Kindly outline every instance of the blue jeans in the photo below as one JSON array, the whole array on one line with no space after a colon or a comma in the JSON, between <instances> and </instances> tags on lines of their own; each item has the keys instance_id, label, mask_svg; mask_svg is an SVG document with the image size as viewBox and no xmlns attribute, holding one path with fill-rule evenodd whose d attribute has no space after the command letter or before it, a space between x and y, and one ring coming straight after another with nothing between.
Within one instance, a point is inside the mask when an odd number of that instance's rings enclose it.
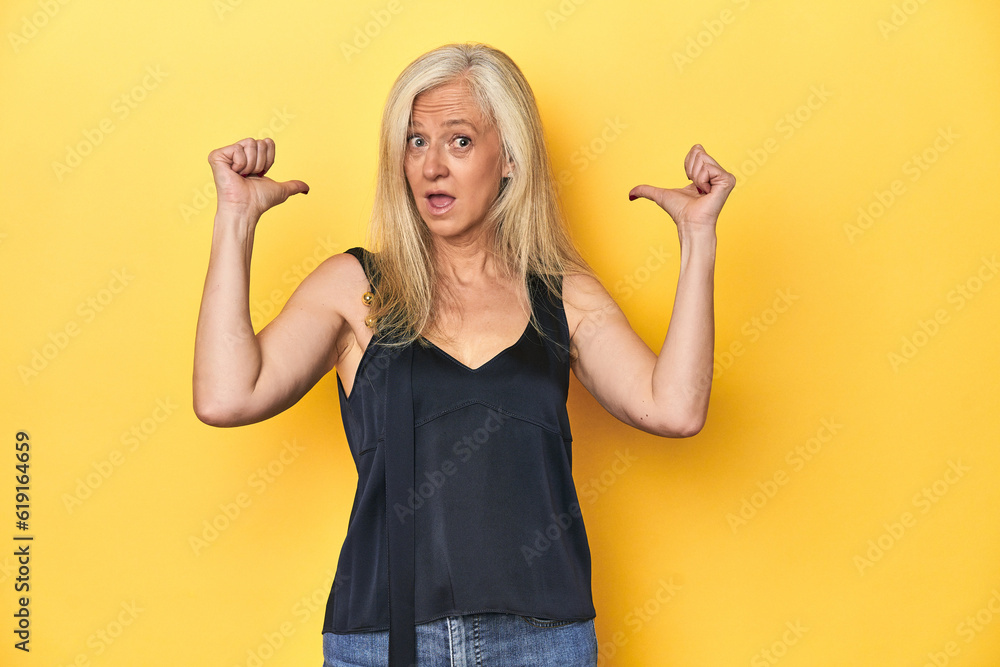
<instances>
[{"instance_id":1,"label":"blue jeans","mask_svg":"<svg viewBox=\"0 0 1000 667\"><path fill-rule=\"evenodd\" d=\"M552 621L507 614L489 613L449 617L416 626L417 654L417 667L594 667L597 663L597 643L593 620L579 621ZM385 667L388 663L388 630L347 634L323 633L324 667Z\"/></svg>"}]
</instances>

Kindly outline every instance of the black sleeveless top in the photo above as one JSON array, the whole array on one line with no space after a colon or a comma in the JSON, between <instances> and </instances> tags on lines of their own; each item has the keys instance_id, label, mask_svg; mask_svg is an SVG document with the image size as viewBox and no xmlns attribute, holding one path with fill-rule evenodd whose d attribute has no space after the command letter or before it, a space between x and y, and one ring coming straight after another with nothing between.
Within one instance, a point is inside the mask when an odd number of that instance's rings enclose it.
<instances>
[{"instance_id":1,"label":"black sleeveless top","mask_svg":"<svg viewBox=\"0 0 1000 667\"><path fill-rule=\"evenodd\" d=\"M469 368L432 344L390 348L376 333L362 356L350 397L337 377L344 430L358 471L358 486L322 631L340 633L390 629L390 665L415 662L413 625L452 615L499 612L554 619L579 620L594 618L589 548L571 472L571 434L566 405L569 381L569 335L561 294L548 294L542 281L533 277L528 284L535 315L544 337L529 323L519 340L476 369ZM359 259L373 287L377 282L363 248L347 250Z\"/></svg>"}]
</instances>

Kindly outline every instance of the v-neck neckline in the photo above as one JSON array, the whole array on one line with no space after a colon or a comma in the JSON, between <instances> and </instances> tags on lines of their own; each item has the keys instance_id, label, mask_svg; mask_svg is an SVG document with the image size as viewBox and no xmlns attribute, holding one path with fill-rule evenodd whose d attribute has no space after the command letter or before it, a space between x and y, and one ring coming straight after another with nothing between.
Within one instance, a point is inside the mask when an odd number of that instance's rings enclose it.
<instances>
[{"instance_id":1,"label":"v-neck neckline","mask_svg":"<svg viewBox=\"0 0 1000 667\"><path fill-rule=\"evenodd\" d=\"M478 366L473 368L460 361L431 341L428 338L421 336L422 340L437 351L442 355L466 371L472 373L477 373L505 355L511 350L518 346L528 335L531 329L530 317L527 325L519 338L513 343L498 352L486 361Z\"/></svg>"}]
</instances>

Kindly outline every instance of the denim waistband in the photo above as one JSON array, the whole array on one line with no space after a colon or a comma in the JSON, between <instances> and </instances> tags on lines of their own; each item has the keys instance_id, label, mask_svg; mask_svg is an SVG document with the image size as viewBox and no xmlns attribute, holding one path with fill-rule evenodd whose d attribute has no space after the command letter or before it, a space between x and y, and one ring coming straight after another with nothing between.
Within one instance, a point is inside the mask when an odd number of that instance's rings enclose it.
<instances>
[{"instance_id":1,"label":"denim waistband","mask_svg":"<svg viewBox=\"0 0 1000 667\"><path fill-rule=\"evenodd\" d=\"M448 617L416 626L417 667L511 667L529 664L551 667L594 667L597 663L597 643L593 620L573 621L546 619L508 614L489 613ZM345 634L323 633L324 667L384 667L388 660L389 630Z\"/></svg>"}]
</instances>

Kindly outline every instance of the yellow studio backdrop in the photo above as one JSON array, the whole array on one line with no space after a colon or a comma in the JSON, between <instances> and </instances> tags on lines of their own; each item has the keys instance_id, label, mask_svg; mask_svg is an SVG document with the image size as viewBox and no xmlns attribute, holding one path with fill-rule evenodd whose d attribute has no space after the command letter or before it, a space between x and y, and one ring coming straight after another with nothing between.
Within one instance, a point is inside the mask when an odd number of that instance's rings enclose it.
<instances>
[{"instance_id":1,"label":"yellow studio backdrop","mask_svg":"<svg viewBox=\"0 0 1000 667\"><path fill-rule=\"evenodd\" d=\"M207 153L248 136L276 138L275 179L304 179L312 190L265 214L256 234L250 295L254 326L262 329L320 260L362 243L373 196L378 120L391 82L412 58L445 42L482 41L507 51L535 89L573 235L640 335L658 351L667 328L680 260L675 226L653 203L626 199L633 185L684 186L683 155L697 142L739 179L720 220L716 284L716 368L708 426L695 438L668 441L617 423L574 379L570 400L576 481L590 537L601 665L1000 665L1000 561L997 326L1000 322L1000 237L995 162L1000 149L1000 8L987 0L621 2L569 0L503 2L182 0L155 3L11 0L0 8L0 146L3 366L0 496L0 665L193 665L239 667L321 664L321 622L357 482L330 373L295 407L260 425L218 430L198 422L191 408L192 351L216 205ZM18 431L30 443L28 467L17 471ZM30 652L14 648L25 625Z\"/></svg>"}]
</instances>

